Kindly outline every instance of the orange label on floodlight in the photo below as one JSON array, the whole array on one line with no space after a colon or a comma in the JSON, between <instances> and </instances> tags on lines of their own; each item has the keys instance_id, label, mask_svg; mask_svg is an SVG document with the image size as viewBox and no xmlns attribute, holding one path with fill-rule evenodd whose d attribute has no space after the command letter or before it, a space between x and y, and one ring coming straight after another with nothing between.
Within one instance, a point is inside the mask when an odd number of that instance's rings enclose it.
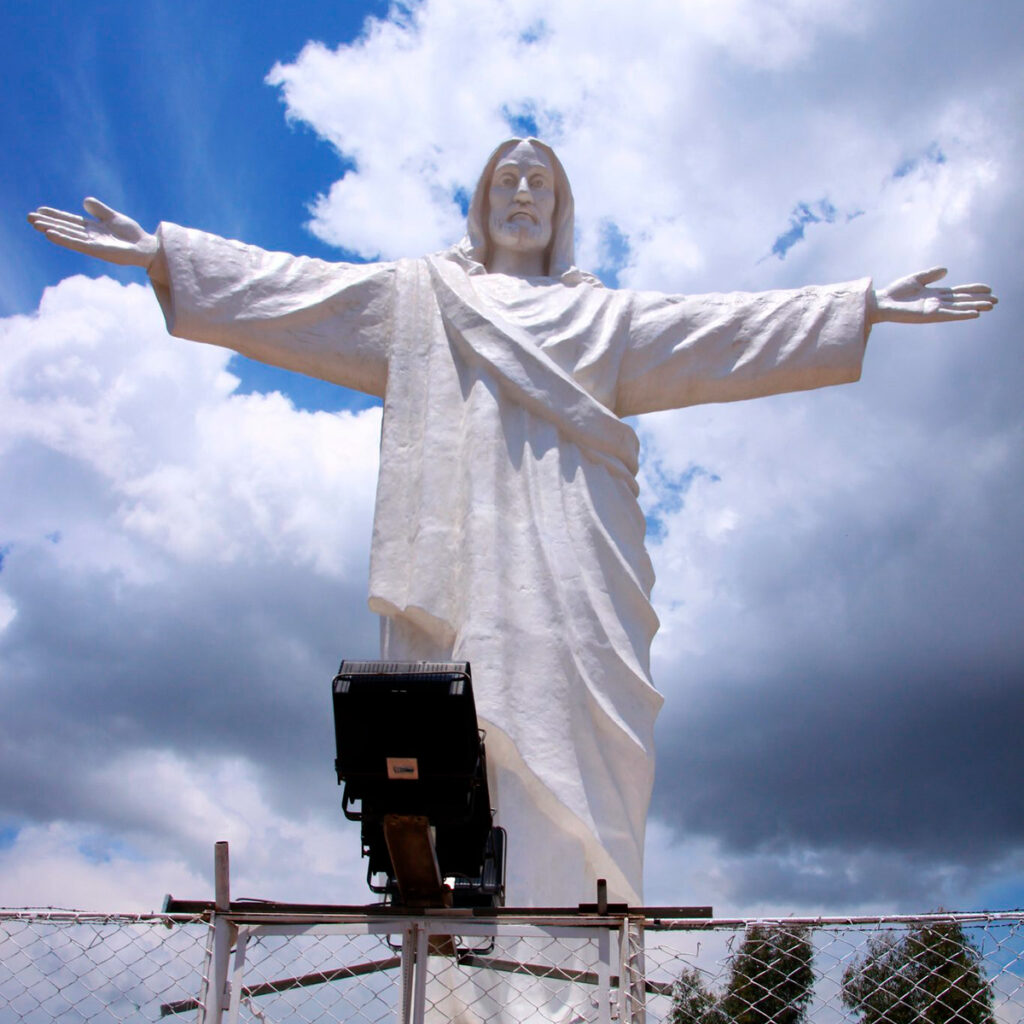
<instances>
[{"instance_id":1,"label":"orange label on floodlight","mask_svg":"<svg viewBox=\"0 0 1024 1024\"><path fill-rule=\"evenodd\" d=\"M418 769L418 762L416 758L407 758L389 757L387 760L387 774L389 779L403 779L414 780L419 778Z\"/></svg>"}]
</instances>

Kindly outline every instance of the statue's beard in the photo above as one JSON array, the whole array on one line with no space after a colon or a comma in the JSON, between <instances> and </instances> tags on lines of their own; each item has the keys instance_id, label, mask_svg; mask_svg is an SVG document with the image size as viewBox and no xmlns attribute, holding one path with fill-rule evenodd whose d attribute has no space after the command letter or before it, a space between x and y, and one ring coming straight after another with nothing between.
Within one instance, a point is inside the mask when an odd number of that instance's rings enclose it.
<instances>
[{"instance_id":1,"label":"statue's beard","mask_svg":"<svg viewBox=\"0 0 1024 1024\"><path fill-rule=\"evenodd\" d=\"M511 221L492 214L489 225L492 246L509 248L521 252L539 251L546 248L551 238L551 230L550 225L538 223L528 217L518 217Z\"/></svg>"}]
</instances>

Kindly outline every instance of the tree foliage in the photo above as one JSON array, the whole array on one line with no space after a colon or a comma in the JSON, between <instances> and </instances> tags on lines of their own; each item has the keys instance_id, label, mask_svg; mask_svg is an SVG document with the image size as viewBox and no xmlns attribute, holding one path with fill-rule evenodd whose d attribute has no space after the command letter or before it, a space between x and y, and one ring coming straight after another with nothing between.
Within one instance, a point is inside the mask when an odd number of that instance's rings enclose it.
<instances>
[{"instance_id":1,"label":"tree foliage","mask_svg":"<svg viewBox=\"0 0 1024 1024\"><path fill-rule=\"evenodd\" d=\"M845 1005L859 1014L862 1024L994 1024L991 983L986 978L979 950L964 934L960 923L950 920L917 926L901 936L890 935L874 936L869 940L865 955L845 969L842 984L842 998Z\"/></svg>"},{"instance_id":2,"label":"tree foliage","mask_svg":"<svg viewBox=\"0 0 1024 1024\"><path fill-rule=\"evenodd\" d=\"M721 1006L725 1016L736 1024L799 1024L806 1015L807 1006L811 999L814 978L811 966L812 952L806 928L793 926L757 926L748 929L742 945L732 964L727 991Z\"/></svg>"},{"instance_id":3,"label":"tree foliage","mask_svg":"<svg viewBox=\"0 0 1024 1024\"><path fill-rule=\"evenodd\" d=\"M754 925L747 930L742 944L731 962L729 978L724 994L718 997L706 987L699 973L691 968L685 968L675 983L670 1024L798 1024L805 1019L813 988L812 951L806 927L787 925Z\"/></svg>"},{"instance_id":4,"label":"tree foliage","mask_svg":"<svg viewBox=\"0 0 1024 1024\"><path fill-rule=\"evenodd\" d=\"M684 967L673 987L673 1002L667 1024L726 1024L725 1018L718 1005L718 1000L714 994L706 985L700 973L695 968Z\"/></svg>"}]
</instances>

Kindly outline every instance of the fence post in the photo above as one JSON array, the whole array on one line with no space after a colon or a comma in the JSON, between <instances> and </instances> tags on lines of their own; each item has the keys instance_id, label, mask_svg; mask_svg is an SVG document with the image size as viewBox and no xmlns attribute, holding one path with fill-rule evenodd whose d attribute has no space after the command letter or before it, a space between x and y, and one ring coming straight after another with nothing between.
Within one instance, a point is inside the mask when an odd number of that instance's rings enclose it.
<instances>
[{"instance_id":1,"label":"fence post","mask_svg":"<svg viewBox=\"0 0 1024 1024\"><path fill-rule=\"evenodd\" d=\"M596 966L597 983L595 987L598 1012L597 1018L598 1024L611 1024L611 962L612 958L611 947L611 934L612 928L607 923L603 923L599 928L597 937L598 959Z\"/></svg>"},{"instance_id":2,"label":"fence post","mask_svg":"<svg viewBox=\"0 0 1024 1024\"><path fill-rule=\"evenodd\" d=\"M227 916L230 912L229 848L226 840L215 843L214 860L215 906L213 920L214 926L213 977L207 989L203 1018L205 1024L221 1024L223 1012L228 1003L228 976L232 938L232 928Z\"/></svg>"},{"instance_id":3,"label":"fence post","mask_svg":"<svg viewBox=\"0 0 1024 1024\"><path fill-rule=\"evenodd\" d=\"M632 980L630 968L630 918L625 918L622 922L619 935L619 941L618 988L616 1006L619 1021L623 1024L632 1024Z\"/></svg>"},{"instance_id":4,"label":"fence post","mask_svg":"<svg viewBox=\"0 0 1024 1024\"><path fill-rule=\"evenodd\" d=\"M630 915L623 923L621 938L622 944L622 961L620 973L621 1018L624 1024L646 1024L646 968L644 950L644 917L637 915Z\"/></svg>"},{"instance_id":5,"label":"fence post","mask_svg":"<svg viewBox=\"0 0 1024 1024\"><path fill-rule=\"evenodd\" d=\"M401 982L399 1016L399 1024L410 1024L412 1014L413 998L413 987L415 952L415 926L407 922L403 931L400 968L401 976Z\"/></svg>"},{"instance_id":6,"label":"fence post","mask_svg":"<svg viewBox=\"0 0 1024 1024\"><path fill-rule=\"evenodd\" d=\"M428 929L421 923L416 928L415 959L414 989L413 996L413 1024L424 1024L426 1009L426 993L427 975L429 968L429 936Z\"/></svg>"}]
</instances>

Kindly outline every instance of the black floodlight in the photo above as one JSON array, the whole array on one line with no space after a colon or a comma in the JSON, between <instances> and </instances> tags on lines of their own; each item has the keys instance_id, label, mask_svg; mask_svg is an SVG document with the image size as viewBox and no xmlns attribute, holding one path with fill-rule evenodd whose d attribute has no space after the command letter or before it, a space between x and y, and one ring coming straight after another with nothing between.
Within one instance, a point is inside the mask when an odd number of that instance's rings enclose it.
<instances>
[{"instance_id":1,"label":"black floodlight","mask_svg":"<svg viewBox=\"0 0 1024 1024\"><path fill-rule=\"evenodd\" d=\"M504 901L504 832L492 826L483 738L477 724L469 662L413 662L343 661L332 683L337 757L335 764L339 784L344 783L342 806L347 818L361 822L363 855L369 857L368 882L373 891L409 901L434 902L423 879L436 876L439 892L442 879L455 879L451 900L457 906L494 906ZM374 877L387 876L384 885L374 884Z\"/></svg>"}]
</instances>

